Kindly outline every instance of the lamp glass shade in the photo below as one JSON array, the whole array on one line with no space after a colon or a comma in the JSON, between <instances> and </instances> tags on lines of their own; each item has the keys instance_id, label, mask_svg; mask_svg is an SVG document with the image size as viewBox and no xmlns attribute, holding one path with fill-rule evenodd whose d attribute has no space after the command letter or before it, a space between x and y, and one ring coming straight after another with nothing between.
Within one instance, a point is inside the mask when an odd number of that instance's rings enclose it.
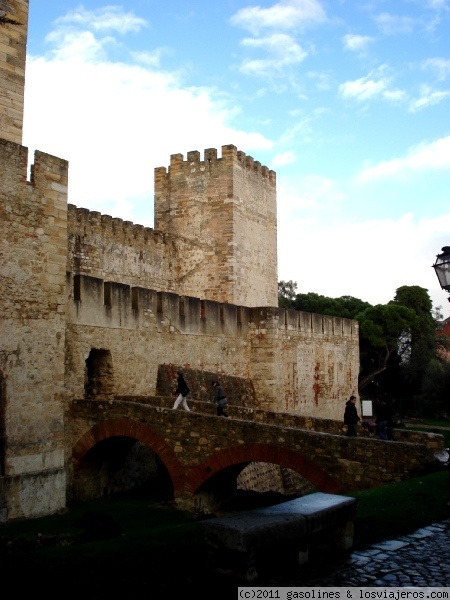
<instances>
[{"instance_id":1,"label":"lamp glass shade","mask_svg":"<svg viewBox=\"0 0 450 600\"><path fill-rule=\"evenodd\" d=\"M442 289L450 292L450 246L445 246L447 247L442 248L442 254L437 255L435 264L432 266L435 270L437 276Z\"/></svg>"}]
</instances>

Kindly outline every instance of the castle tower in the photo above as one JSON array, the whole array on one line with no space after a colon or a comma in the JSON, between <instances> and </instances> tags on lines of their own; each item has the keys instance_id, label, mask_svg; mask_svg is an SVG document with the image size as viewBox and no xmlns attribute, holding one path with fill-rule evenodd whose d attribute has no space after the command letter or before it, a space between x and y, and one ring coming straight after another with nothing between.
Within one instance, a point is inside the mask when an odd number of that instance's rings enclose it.
<instances>
[{"instance_id":1,"label":"castle tower","mask_svg":"<svg viewBox=\"0 0 450 600\"><path fill-rule=\"evenodd\" d=\"M26 45L28 20L28 0L0 0L0 258L0 438L0 522L20 518L31 518L55 512L65 506L66 486L64 431L64 411L65 341L68 162L36 150L31 171L31 180L27 181L28 149L22 145Z\"/></svg>"},{"instance_id":2,"label":"castle tower","mask_svg":"<svg viewBox=\"0 0 450 600\"><path fill-rule=\"evenodd\" d=\"M216 149L205 149L203 162L198 151L188 152L186 162L181 154L172 155L168 171L163 167L155 168L155 230L194 240L203 247L208 264L202 268L204 274L202 278L192 276L191 284L184 278L183 282L187 295L251 307L278 305L276 206L276 174L232 145L224 145L222 149L222 158L218 158Z\"/></svg>"},{"instance_id":3,"label":"castle tower","mask_svg":"<svg viewBox=\"0 0 450 600\"><path fill-rule=\"evenodd\" d=\"M25 71L29 0L0 0L0 90L0 138L20 144L22 142L24 99Z\"/></svg>"}]
</instances>

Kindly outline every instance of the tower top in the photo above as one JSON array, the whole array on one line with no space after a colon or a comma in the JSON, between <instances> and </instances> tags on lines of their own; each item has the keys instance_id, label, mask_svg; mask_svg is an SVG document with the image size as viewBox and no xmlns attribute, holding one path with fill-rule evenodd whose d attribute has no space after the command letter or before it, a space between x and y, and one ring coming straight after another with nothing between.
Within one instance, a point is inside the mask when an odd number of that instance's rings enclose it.
<instances>
[{"instance_id":1,"label":"tower top","mask_svg":"<svg viewBox=\"0 0 450 600\"><path fill-rule=\"evenodd\" d=\"M164 167L157 167L155 170L155 176L159 178L169 174L173 175L177 172L184 169L191 171L199 167L210 166L216 164L232 165L233 162L251 171L261 174L261 176L268 179L275 185L276 179L276 173L244 153L236 148L236 146L230 144L221 146L221 159L216 148L209 148L204 150L204 158L202 160L200 151L191 151L187 152L187 158L185 161L183 154L179 153L170 155L170 166L168 170Z\"/></svg>"},{"instance_id":2,"label":"tower top","mask_svg":"<svg viewBox=\"0 0 450 600\"><path fill-rule=\"evenodd\" d=\"M183 154L171 154L169 168L159 167L155 169L155 230L186 239L191 239L202 246L207 268L203 265L200 271L195 263L189 269L191 275L188 281L184 280L187 295L244 306L276 306L278 299L276 213L276 173L231 145L222 146L222 157L218 157L217 148L204 149L203 161L199 151L188 151L186 161Z\"/></svg>"}]
</instances>

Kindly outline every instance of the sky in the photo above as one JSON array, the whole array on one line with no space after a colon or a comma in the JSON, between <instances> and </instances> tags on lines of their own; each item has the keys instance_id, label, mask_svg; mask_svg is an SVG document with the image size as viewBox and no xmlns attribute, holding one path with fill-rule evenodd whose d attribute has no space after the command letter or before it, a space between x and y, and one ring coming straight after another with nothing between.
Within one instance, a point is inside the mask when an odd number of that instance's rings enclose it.
<instances>
[{"instance_id":1,"label":"sky","mask_svg":"<svg viewBox=\"0 0 450 600\"><path fill-rule=\"evenodd\" d=\"M450 246L450 0L128 0L117 5L113 1L30 0L23 145L29 147L31 164L35 148L69 161L69 203L153 228L154 168L170 166L170 155L205 150L231 144L277 173L278 280L296 281L298 294L312 292L330 297L353 296L374 305L390 302L401 285L427 288L435 309L440 308L444 318L450 317L449 295L441 289L432 265L443 246Z\"/></svg>"}]
</instances>

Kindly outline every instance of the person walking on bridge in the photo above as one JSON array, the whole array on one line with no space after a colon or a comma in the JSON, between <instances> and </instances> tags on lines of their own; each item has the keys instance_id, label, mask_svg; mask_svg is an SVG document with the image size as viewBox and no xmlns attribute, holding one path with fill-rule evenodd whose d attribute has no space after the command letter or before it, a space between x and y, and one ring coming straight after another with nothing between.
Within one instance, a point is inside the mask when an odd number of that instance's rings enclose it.
<instances>
[{"instance_id":1,"label":"person walking on bridge","mask_svg":"<svg viewBox=\"0 0 450 600\"><path fill-rule=\"evenodd\" d=\"M181 371L177 371L177 387L174 393L177 395L173 408L175 411L181 403L185 411L190 412L187 402L186 398L190 392L190 390L187 384Z\"/></svg>"},{"instance_id":2,"label":"person walking on bridge","mask_svg":"<svg viewBox=\"0 0 450 600\"><path fill-rule=\"evenodd\" d=\"M224 389L221 384L217 381L213 381L212 384L215 394L214 401L217 405L217 416L221 416L228 417L228 414L224 410L228 403L228 400L224 391Z\"/></svg>"},{"instance_id":3,"label":"person walking on bridge","mask_svg":"<svg viewBox=\"0 0 450 600\"><path fill-rule=\"evenodd\" d=\"M345 407L344 418L344 424L347 425L347 431L346 435L352 437L357 436L357 426L360 418L357 412L356 405L356 398L353 394L346 403Z\"/></svg>"}]
</instances>

